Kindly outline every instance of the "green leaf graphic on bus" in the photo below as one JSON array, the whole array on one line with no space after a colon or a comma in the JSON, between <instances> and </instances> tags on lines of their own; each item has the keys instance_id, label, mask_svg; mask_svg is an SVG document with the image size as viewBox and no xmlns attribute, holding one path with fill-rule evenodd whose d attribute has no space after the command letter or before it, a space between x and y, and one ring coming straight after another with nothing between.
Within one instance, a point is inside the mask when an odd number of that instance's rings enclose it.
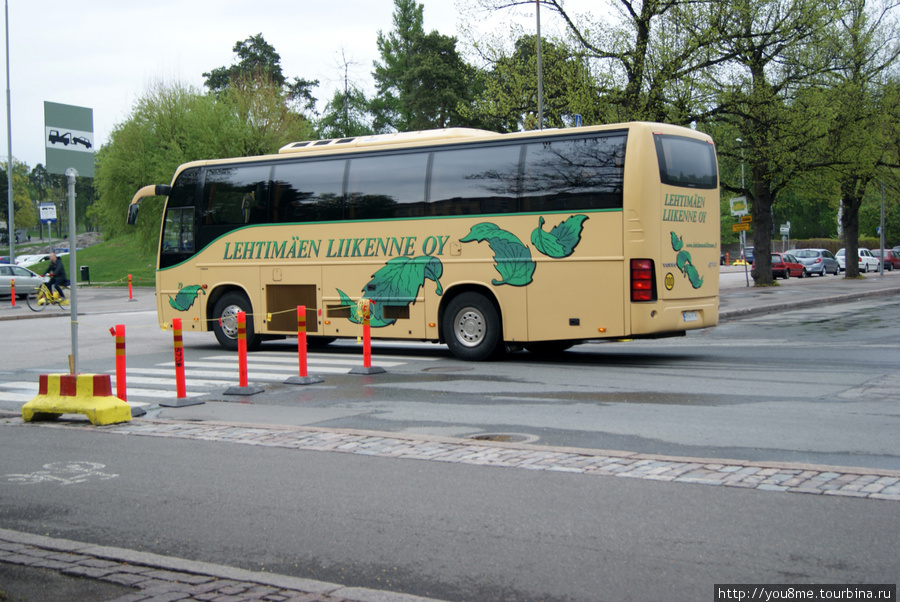
<instances>
[{"instance_id":1,"label":"green leaf graphic on bus","mask_svg":"<svg viewBox=\"0 0 900 602\"><path fill-rule=\"evenodd\" d=\"M540 253L552 258L562 258L570 256L580 241L584 221L589 218L584 215L574 215L557 225L548 233L543 230L544 218L540 216L538 227L532 232L531 241Z\"/></svg>"},{"instance_id":2,"label":"green leaf graphic on bus","mask_svg":"<svg viewBox=\"0 0 900 602\"><path fill-rule=\"evenodd\" d=\"M178 311L185 312L189 310L201 292L205 295L205 292L200 285L192 285L182 288L179 282L179 290L174 299L169 295L169 305Z\"/></svg>"},{"instance_id":3,"label":"green leaf graphic on bus","mask_svg":"<svg viewBox=\"0 0 900 602\"><path fill-rule=\"evenodd\" d=\"M530 284L535 268L535 264L527 247L513 234L492 223L486 222L474 225L469 234L460 240L460 242L487 241L494 254L495 268L503 278L492 280L492 284L497 285L508 284L514 286L524 286Z\"/></svg>"},{"instance_id":4,"label":"green leaf graphic on bus","mask_svg":"<svg viewBox=\"0 0 900 602\"><path fill-rule=\"evenodd\" d=\"M391 318L386 320L381 317L383 313L377 308L387 306L408 305L415 302L420 288L424 286L427 279L436 282L435 293L440 296L443 292L442 286L439 280L443 273L443 266L439 258L428 256L398 257L392 259L375 273L370 281L362 290L364 297L376 302L370 318L370 327L383 327L393 324L397 319ZM355 302L341 290L337 289L343 305L350 305L350 321L356 323L363 322Z\"/></svg>"},{"instance_id":5,"label":"green leaf graphic on bus","mask_svg":"<svg viewBox=\"0 0 900 602\"><path fill-rule=\"evenodd\" d=\"M697 289L701 287L703 283L703 279L696 268L692 263L690 252L683 250L683 239L674 232L670 232L672 249L677 252L676 262L676 266L688 279L693 288Z\"/></svg>"}]
</instances>

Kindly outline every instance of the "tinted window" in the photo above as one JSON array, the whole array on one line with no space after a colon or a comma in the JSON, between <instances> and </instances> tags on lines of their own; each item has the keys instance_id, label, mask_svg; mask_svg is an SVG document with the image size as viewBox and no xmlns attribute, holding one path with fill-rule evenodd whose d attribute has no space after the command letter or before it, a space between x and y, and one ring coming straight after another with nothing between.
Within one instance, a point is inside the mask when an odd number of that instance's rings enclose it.
<instances>
[{"instance_id":1,"label":"tinted window","mask_svg":"<svg viewBox=\"0 0 900 602\"><path fill-rule=\"evenodd\" d=\"M266 193L270 170L270 166L223 166L207 169L202 199L201 218L202 223L208 225L223 225L236 226L254 223L265 223L267 219L267 200Z\"/></svg>"},{"instance_id":2,"label":"tinted window","mask_svg":"<svg viewBox=\"0 0 900 602\"><path fill-rule=\"evenodd\" d=\"M277 164L274 169L272 195L272 222L302 222L344 219L344 213L342 189L346 160L331 160L300 163L287 163Z\"/></svg>"},{"instance_id":3,"label":"tinted window","mask_svg":"<svg viewBox=\"0 0 900 602\"><path fill-rule=\"evenodd\" d=\"M623 207L623 189L626 137L625 133L608 136L579 139L551 140L528 144L522 181L523 211L581 210L586 209L619 208Z\"/></svg>"},{"instance_id":4,"label":"tinted window","mask_svg":"<svg viewBox=\"0 0 900 602\"><path fill-rule=\"evenodd\" d=\"M161 246L160 267L167 267L178 263L188 258L197 248L194 239L197 225L194 217L198 186L201 172L199 168L192 168L184 171L179 175L172 187L166 206L166 211L163 221L163 230L161 240Z\"/></svg>"},{"instance_id":5,"label":"tinted window","mask_svg":"<svg viewBox=\"0 0 900 602\"><path fill-rule=\"evenodd\" d=\"M350 163L346 194L346 219L369 219L405 216L424 215L425 189L425 182L428 159L428 153L374 156L350 159Z\"/></svg>"},{"instance_id":6,"label":"tinted window","mask_svg":"<svg viewBox=\"0 0 900 602\"><path fill-rule=\"evenodd\" d=\"M656 134L654 138L656 146L661 182L675 186L708 189L715 189L718 184L717 169L713 145L707 142L684 137Z\"/></svg>"},{"instance_id":7,"label":"tinted window","mask_svg":"<svg viewBox=\"0 0 900 602\"><path fill-rule=\"evenodd\" d=\"M521 145L500 146L443 150L434 153L431 173L429 198L431 205L429 209L431 215L451 215L508 212L517 210L517 199L519 187L519 163L521 152Z\"/></svg>"}]
</instances>

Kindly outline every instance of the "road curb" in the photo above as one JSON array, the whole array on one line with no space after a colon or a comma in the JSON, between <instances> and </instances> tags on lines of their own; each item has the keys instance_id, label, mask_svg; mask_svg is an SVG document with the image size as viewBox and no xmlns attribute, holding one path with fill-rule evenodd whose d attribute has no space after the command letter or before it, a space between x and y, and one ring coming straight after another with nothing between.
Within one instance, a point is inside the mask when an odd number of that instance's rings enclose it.
<instances>
[{"instance_id":1,"label":"road curb","mask_svg":"<svg viewBox=\"0 0 900 602\"><path fill-rule=\"evenodd\" d=\"M277 594L288 597L309 594L325 595L328 600L349 600L355 602L432 602L436 599L400 593L354 587L279 574L254 571L115 547L97 545L4 529L0 529L0 562L37 567L45 561L41 551L59 552L66 555L65 561L57 557L55 561L70 565L64 572L79 574L79 567L85 570L83 576L121 584L129 580L132 587L161 595L166 587L172 592L194 589L205 600L219 589L233 592L239 586L264 586L278 590ZM97 561L109 561L114 566L97 566ZM194 576L205 577L210 581L198 583ZM141 581L140 567L147 569ZM178 599L194 600L201 599L192 597Z\"/></svg>"},{"instance_id":2,"label":"road curb","mask_svg":"<svg viewBox=\"0 0 900 602\"><path fill-rule=\"evenodd\" d=\"M830 295L809 299L776 303L719 311L719 322L751 316L767 314L796 309L800 309L819 306L823 304L834 304L854 302L864 298L900 295L900 287Z\"/></svg>"}]
</instances>

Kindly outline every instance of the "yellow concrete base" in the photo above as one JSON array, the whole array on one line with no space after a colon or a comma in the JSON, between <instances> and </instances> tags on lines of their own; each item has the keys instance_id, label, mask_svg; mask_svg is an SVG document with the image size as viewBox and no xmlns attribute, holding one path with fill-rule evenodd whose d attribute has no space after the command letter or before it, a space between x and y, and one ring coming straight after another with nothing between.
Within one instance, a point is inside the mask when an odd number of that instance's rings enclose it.
<instances>
[{"instance_id":1,"label":"yellow concrete base","mask_svg":"<svg viewBox=\"0 0 900 602\"><path fill-rule=\"evenodd\" d=\"M22 418L27 422L44 419L54 419L63 414L70 413L85 414L94 426L127 422L131 420L131 408L127 403L111 394L110 375L84 374L75 375L65 374L40 375L38 395L22 407Z\"/></svg>"}]
</instances>

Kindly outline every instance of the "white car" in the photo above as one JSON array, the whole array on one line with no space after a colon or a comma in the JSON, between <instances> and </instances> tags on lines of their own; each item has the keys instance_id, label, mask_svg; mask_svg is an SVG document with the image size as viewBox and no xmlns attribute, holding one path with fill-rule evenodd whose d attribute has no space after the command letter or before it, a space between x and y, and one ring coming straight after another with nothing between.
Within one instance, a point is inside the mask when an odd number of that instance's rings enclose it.
<instances>
[{"instance_id":1,"label":"white car","mask_svg":"<svg viewBox=\"0 0 900 602\"><path fill-rule=\"evenodd\" d=\"M880 266L880 260L876 257L867 249L859 247L858 252L859 260L858 258L859 271L865 273L869 271L877 271ZM846 253L844 248L841 248L836 254L840 267L843 272L846 268L846 262L845 257Z\"/></svg>"},{"instance_id":2,"label":"white car","mask_svg":"<svg viewBox=\"0 0 900 602\"><path fill-rule=\"evenodd\" d=\"M11 294L11 281L15 281L16 297L23 298L29 294L35 293L44 281L43 277L19 265L0 264L0 295L7 296Z\"/></svg>"},{"instance_id":3,"label":"white car","mask_svg":"<svg viewBox=\"0 0 900 602\"><path fill-rule=\"evenodd\" d=\"M49 254L38 254L36 255L18 255L16 258L16 265L24 266L27 267L45 261L49 261Z\"/></svg>"}]
</instances>

